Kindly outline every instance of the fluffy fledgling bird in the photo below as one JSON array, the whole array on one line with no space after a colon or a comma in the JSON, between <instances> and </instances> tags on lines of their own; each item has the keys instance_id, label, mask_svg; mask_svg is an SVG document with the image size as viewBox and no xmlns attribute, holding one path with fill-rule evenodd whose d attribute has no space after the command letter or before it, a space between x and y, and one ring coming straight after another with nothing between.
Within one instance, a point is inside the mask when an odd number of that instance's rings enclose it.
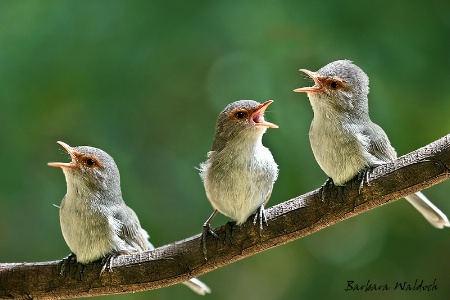
<instances>
[{"instance_id":1,"label":"fluffy fledgling bird","mask_svg":"<svg viewBox=\"0 0 450 300\"><path fill-rule=\"evenodd\" d=\"M259 212L255 218L259 216L261 229L263 220L265 220L264 207L270 197L274 183L278 175L278 167L269 149L262 145L262 137L268 128L277 128L278 126L265 120L264 115L267 108L273 101L269 100L261 104L252 100L240 100L230 104L219 114L216 124L216 129L211 151L207 155L207 160L200 165L200 175L204 184L207 197L214 209L213 215L204 223L204 230L211 232L210 222L218 212L236 221L237 225L244 223L252 213Z\"/></svg>"},{"instance_id":2,"label":"fluffy fledgling bird","mask_svg":"<svg viewBox=\"0 0 450 300\"><path fill-rule=\"evenodd\" d=\"M313 108L314 116L309 133L309 137L314 156L322 169L333 181L335 185L343 185L360 173L372 167L395 160L397 155L387 136L381 127L371 121L368 111L369 80L367 75L357 66L348 60L339 60L328 64L316 72L300 69L314 80L314 86L295 89L294 92L306 92ZM444 214L420 192L405 197L435 228L449 227L450 223Z\"/></svg>"},{"instance_id":3,"label":"fluffy fledgling bird","mask_svg":"<svg viewBox=\"0 0 450 300\"><path fill-rule=\"evenodd\" d=\"M125 204L122 198L119 171L112 157L102 150L87 146L72 147L63 142L57 141L68 153L72 160L68 163L56 162L48 163L49 166L61 167L64 173L67 185L67 192L60 205L60 223L63 236L67 244L79 263L85 264L102 259L106 259L117 255L134 253L154 249L153 245L148 241L149 235L141 226L137 216L133 210ZM194 278L183 283L195 292L202 295L210 293L210 289L200 280Z\"/></svg>"}]
</instances>

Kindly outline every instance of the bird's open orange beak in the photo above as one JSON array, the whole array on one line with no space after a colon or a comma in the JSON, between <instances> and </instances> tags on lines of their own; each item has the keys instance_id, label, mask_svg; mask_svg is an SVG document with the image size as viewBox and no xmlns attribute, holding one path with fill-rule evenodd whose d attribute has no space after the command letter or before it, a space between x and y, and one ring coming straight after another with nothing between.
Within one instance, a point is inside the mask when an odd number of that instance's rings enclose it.
<instances>
[{"instance_id":1,"label":"bird's open orange beak","mask_svg":"<svg viewBox=\"0 0 450 300\"><path fill-rule=\"evenodd\" d=\"M319 76L314 72L310 71L306 69L299 69L306 74L311 78L314 80L315 85L311 87L306 87L295 89L294 92L318 92L322 90L323 86L323 85L321 82L321 77Z\"/></svg>"},{"instance_id":2,"label":"bird's open orange beak","mask_svg":"<svg viewBox=\"0 0 450 300\"><path fill-rule=\"evenodd\" d=\"M254 124L256 126L261 126L271 128L278 128L279 126L275 124L265 121L264 116L264 114L267 108L273 101L274 100L269 100L259 105L256 109L252 114L250 118L250 119Z\"/></svg>"},{"instance_id":3,"label":"bird's open orange beak","mask_svg":"<svg viewBox=\"0 0 450 300\"><path fill-rule=\"evenodd\" d=\"M65 143L61 141L57 141L57 143L61 145L68 153L71 156L72 160L72 161L68 163L56 162L49 162L48 165L53 167L70 168L74 168L76 164L76 152L72 147Z\"/></svg>"}]
</instances>

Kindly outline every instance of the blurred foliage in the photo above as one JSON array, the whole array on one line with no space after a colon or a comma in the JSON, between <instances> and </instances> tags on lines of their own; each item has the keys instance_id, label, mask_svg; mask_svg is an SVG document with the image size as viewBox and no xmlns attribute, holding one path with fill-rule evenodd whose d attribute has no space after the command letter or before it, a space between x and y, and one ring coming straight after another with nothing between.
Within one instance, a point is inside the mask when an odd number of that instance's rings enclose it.
<instances>
[{"instance_id":1,"label":"blurred foliage","mask_svg":"<svg viewBox=\"0 0 450 300\"><path fill-rule=\"evenodd\" d=\"M266 132L264 143L272 150L281 170L269 206L319 187L327 179L314 160L307 138L312 112L306 95L293 93L292 89L311 84L298 68L315 70L336 59L349 58L366 71L371 79L370 107L372 119L385 129L400 155L416 149L450 132L450 90L445 87L449 80L450 2L446 1L258 1L4 1L0 2L0 172L0 262L44 261L60 259L69 253L60 232L58 210L52 205L60 203L66 188L62 171L45 166L48 161L67 161L68 157L55 142L61 140L73 145L89 145L101 148L114 157L121 171L123 193L126 201L138 214L142 224L150 232L154 245L163 245L199 233L203 223L212 211L195 168L204 160L213 138L215 119L225 105L238 99L275 100L265 116L281 128ZM212 299L334 299L339 298L448 299L450 292L447 261L450 245L450 230L434 230L406 201L402 200L351 219L299 240L214 271L201 277L213 290ZM413 281L417 278L437 282L439 289L435 292L344 292L348 280L393 284L398 281ZM182 285L154 291L109 297L120 299L200 299ZM445 182L425 192L445 212L450 216L449 183ZM212 225L217 226L229 220L221 215Z\"/></svg>"}]
</instances>

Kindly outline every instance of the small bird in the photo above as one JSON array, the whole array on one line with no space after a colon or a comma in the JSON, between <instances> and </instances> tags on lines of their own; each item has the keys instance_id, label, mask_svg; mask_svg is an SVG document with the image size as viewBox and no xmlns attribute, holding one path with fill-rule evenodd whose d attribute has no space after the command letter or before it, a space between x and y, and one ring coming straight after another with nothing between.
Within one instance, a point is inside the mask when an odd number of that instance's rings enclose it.
<instances>
[{"instance_id":1,"label":"small bird","mask_svg":"<svg viewBox=\"0 0 450 300\"><path fill-rule=\"evenodd\" d=\"M244 223L250 215L258 211L254 221L259 217L260 221L260 228L262 228L262 223L265 219L264 206L270 197L274 183L278 175L278 167L269 149L262 145L262 137L268 128L279 128L275 124L265 121L264 114L267 108L273 101L269 100L261 104L252 100L240 100L230 104L219 114L216 124L216 129L211 151L207 155L207 160L200 165L200 175L204 184L207 197L214 209L213 213L204 224L204 236L206 231L214 235L209 224L218 212L236 221L237 225Z\"/></svg>"},{"instance_id":2,"label":"small bird","mask_svg":"<svg viewBox=\"0 0 450 300\"><path fill-rule=\"evenodd\" d=\"M72 147L62 141L57 142L66 150L72 159L70 163L55 162L47 163L53 167L61 167L64 173L67 185L67 192L60 206L60 223L64 239L79 263L85 264L102 259L109 259L117 255L134 253L154 249L153 245L148 241L149 235L141 226L136 213L123 202L121 190L119 171L113 158L101 149L87 146ZM210 293L210 289L198 279L194 278L183 283L200 295Z\"/></svg>"},{"instance_id":3,"label":"small bird","mask_svg":"<svg viewBox=\"0 0 450 300\"><path fill-rule=\"evenodd\" d=\"M309 133L309 138L314 156L323 171L331 178L335 185L341 186L359 174L373 167L395 160L397 155L386 134L381 127L371 121L368 111L369 78L360 68L348 60L340 60L329 63L316 72L303 69L299 70L306 74L314 80L315 86L295 89L294 92L306 92L313 108L314 116ZM435 228L449 227L450 223L444 214L420 192L405 197Z\"/></svg>"}]
</instances>

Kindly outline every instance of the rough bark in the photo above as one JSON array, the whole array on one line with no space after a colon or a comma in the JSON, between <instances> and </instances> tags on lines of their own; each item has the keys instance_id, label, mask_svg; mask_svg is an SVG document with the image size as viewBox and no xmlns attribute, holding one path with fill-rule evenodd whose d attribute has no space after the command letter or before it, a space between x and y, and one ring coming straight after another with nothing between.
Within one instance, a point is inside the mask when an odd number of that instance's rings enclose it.
<instances>
[{"instance_id":1,"label":"rough bark","mask_svg":"<svg viewBox=\"0 0 450 300\"><path fill-rule=\"evenodd\" d=\"M424 147L399 158L395 161L378 167L369 172L362 188L360 189L361 180L356 178L344 187L336 187L328 183L324 189L315 190L267 209L268 225L260 232L259 227L254 225L251 217L243 226L237 226L233 223L228 223L214 230L220 238L207 237L207 260L204 259L200 239L200 234L150 251L137 254L120 256L112 260L112 272L105 271L100 277L101 264L97 262L84 267L72 261L65 266L64 272L60 274L61 261L30 263L10 263L0 264L0 298L35 299L58 299L133 292L161 288L198 276L252 255L306 236L319 230L374 208L394 201L414 192L430 187L449 178L450 154L450 134Z\"/></svg>"}]
</instances>

